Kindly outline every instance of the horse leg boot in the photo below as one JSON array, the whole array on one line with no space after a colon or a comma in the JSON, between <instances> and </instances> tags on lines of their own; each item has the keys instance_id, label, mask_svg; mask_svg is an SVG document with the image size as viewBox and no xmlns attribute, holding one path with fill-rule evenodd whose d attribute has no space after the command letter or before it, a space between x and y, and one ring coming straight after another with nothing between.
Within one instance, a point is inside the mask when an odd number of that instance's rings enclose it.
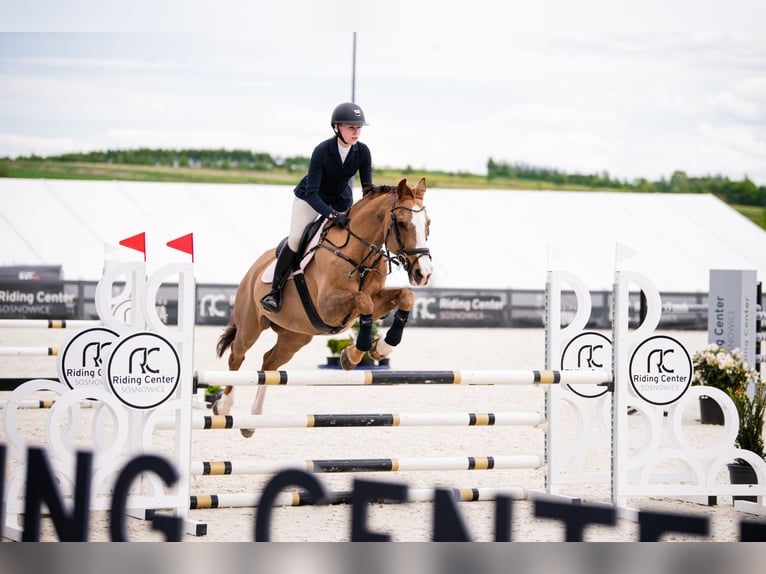
<instances>
[{"instance_id":1,"label":"horse leg boot","mask_svg":"<svg viewBox=\"0 0 766 574\"><path fill-rule=\"evenodd\" d=\"M382 340L379 338L374 341L371 349L367 352L371 358L377 361L387 356L391 352L393 348L401 342L403 331L409 316L409 311L405 311L398 309L395 314L393 323L387 332L385 338Z\"/></svg>"},{"instance_id":2,"label":"horse leg boot","mask_svg":"<svg viewBox=\"0 0 766 574\"><path fill-rule=\"evenodd\" d=\"M267 312L277 313L280 311L282 302L281 291L289 275L295 261L296 253L291 250L289 245L285 244L278 257L275 268L271 291L259 300L262 306Z\"/></svg>"},{"instance_id":3,"label":"horse leg boot","mask_svg":"<svg viewBox=\"0 0 766 574\"><path fill-rule=\"evenodd\" d=\"M359 332L355 344L344 348L341 354L340 361L341 367L345 370L350 370L357 366L361 361L365 353L370 350L372 343L372 325L373 321L372 316L366 314L359 317Z\"/></svg>"}]
</instances>

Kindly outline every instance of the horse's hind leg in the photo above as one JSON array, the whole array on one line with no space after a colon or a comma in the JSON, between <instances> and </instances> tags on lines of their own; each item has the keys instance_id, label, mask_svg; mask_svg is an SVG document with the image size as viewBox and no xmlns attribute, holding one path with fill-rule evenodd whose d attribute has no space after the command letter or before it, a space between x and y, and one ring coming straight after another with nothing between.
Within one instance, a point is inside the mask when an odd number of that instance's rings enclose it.
<instances>
[{"instance_id":1,"label":"horse's hind leg","mask_svg":"<svg viewBox=\"0 0 766 574\"><path fill-rule=\"evenodd\" d=\"M229 347L228 367L230 372L238 370L244 361L246 353L255 343L264 329L268 327L269 321L262 317L255 323L246 323L242 328L234 327L233 335ZM212 409L214 414L219 415L227 415L230 413L234 403L234 386L226 386L221 396L213 405Z\"/></svg>"},{"instance_id":2,"label":"horse's hind leg","mask_svg":"<svg viewBox=\"0 0 766 574\"><path fill-rule=\"evenodd\" d=\"M272 328L278 335L276 344L268 351L263 355L262 370L267 371L277 370L291 359L295 353L311 341L313 336L288 331L276 325L272 324ZM251 407L251 414L261 414L266 392L266 386L259 386L256 395L256 397ZM254 429L239 429L243 437L250 437L254 433Z\"/></svg>"}]
</instances>

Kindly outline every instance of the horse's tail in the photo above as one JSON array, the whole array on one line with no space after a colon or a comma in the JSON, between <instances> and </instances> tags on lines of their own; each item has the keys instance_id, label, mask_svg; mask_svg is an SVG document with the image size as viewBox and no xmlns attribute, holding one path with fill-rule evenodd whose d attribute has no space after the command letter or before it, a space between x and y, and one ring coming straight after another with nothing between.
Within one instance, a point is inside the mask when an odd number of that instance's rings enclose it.
<instances>
[{"instance_id":1,"label":"horse's tail","mask_svg":"<svg viewBox=\"0 0 766 574\"><path fill-rule=\"evenodd\" d=\"M235 338L237 330L235 323L231 321L219 338L216 347L218 358L221 358L225 352L231 345Z\"/></svg>"}]
</instances>

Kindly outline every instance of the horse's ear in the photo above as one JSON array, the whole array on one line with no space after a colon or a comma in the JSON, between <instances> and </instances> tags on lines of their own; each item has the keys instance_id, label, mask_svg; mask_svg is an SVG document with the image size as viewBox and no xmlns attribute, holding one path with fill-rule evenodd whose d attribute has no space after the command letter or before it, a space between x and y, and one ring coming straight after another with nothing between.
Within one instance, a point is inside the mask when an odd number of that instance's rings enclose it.
<instances>
[{"instance_id":1,"label":"horse's ear","mask_svg":"<svg viewBox=\"0 0 766 574\"><path fill-rule=\"evenodd\" d=\"M415 191L415 195L417 199L422 200L426 191L426 178L424 177L420 179L414 191Z\"/></svg>"},{"instance_id":2,"label":"horse's ear","mask_svg":"<svg viewBox=\"0 0 766 574\"><path fill-rule=\"evenodd\" d=\"M401 199L408 196L410 197L414 197L414 193L407 183L407 178L400 180L397 189L397 196Z\"/></svg>"}]
</instances>

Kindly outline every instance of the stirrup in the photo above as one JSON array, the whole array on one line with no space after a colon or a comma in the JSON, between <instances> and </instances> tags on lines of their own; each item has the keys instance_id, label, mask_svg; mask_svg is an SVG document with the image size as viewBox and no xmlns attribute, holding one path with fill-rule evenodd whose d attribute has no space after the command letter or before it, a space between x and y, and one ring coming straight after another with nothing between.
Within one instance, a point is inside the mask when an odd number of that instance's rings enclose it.
<instances>
[{"instance_id":1,"label":"stirrup","mask_svg":"<svg viewBox=\"0 0 766 574\"><path fill-rule=\"evenodd\" d=\"M273 290L261 298L260 302L264 310L274 313L280 312L281 306L281 293L277 290Z\"/></svg>"}]
</instances>

